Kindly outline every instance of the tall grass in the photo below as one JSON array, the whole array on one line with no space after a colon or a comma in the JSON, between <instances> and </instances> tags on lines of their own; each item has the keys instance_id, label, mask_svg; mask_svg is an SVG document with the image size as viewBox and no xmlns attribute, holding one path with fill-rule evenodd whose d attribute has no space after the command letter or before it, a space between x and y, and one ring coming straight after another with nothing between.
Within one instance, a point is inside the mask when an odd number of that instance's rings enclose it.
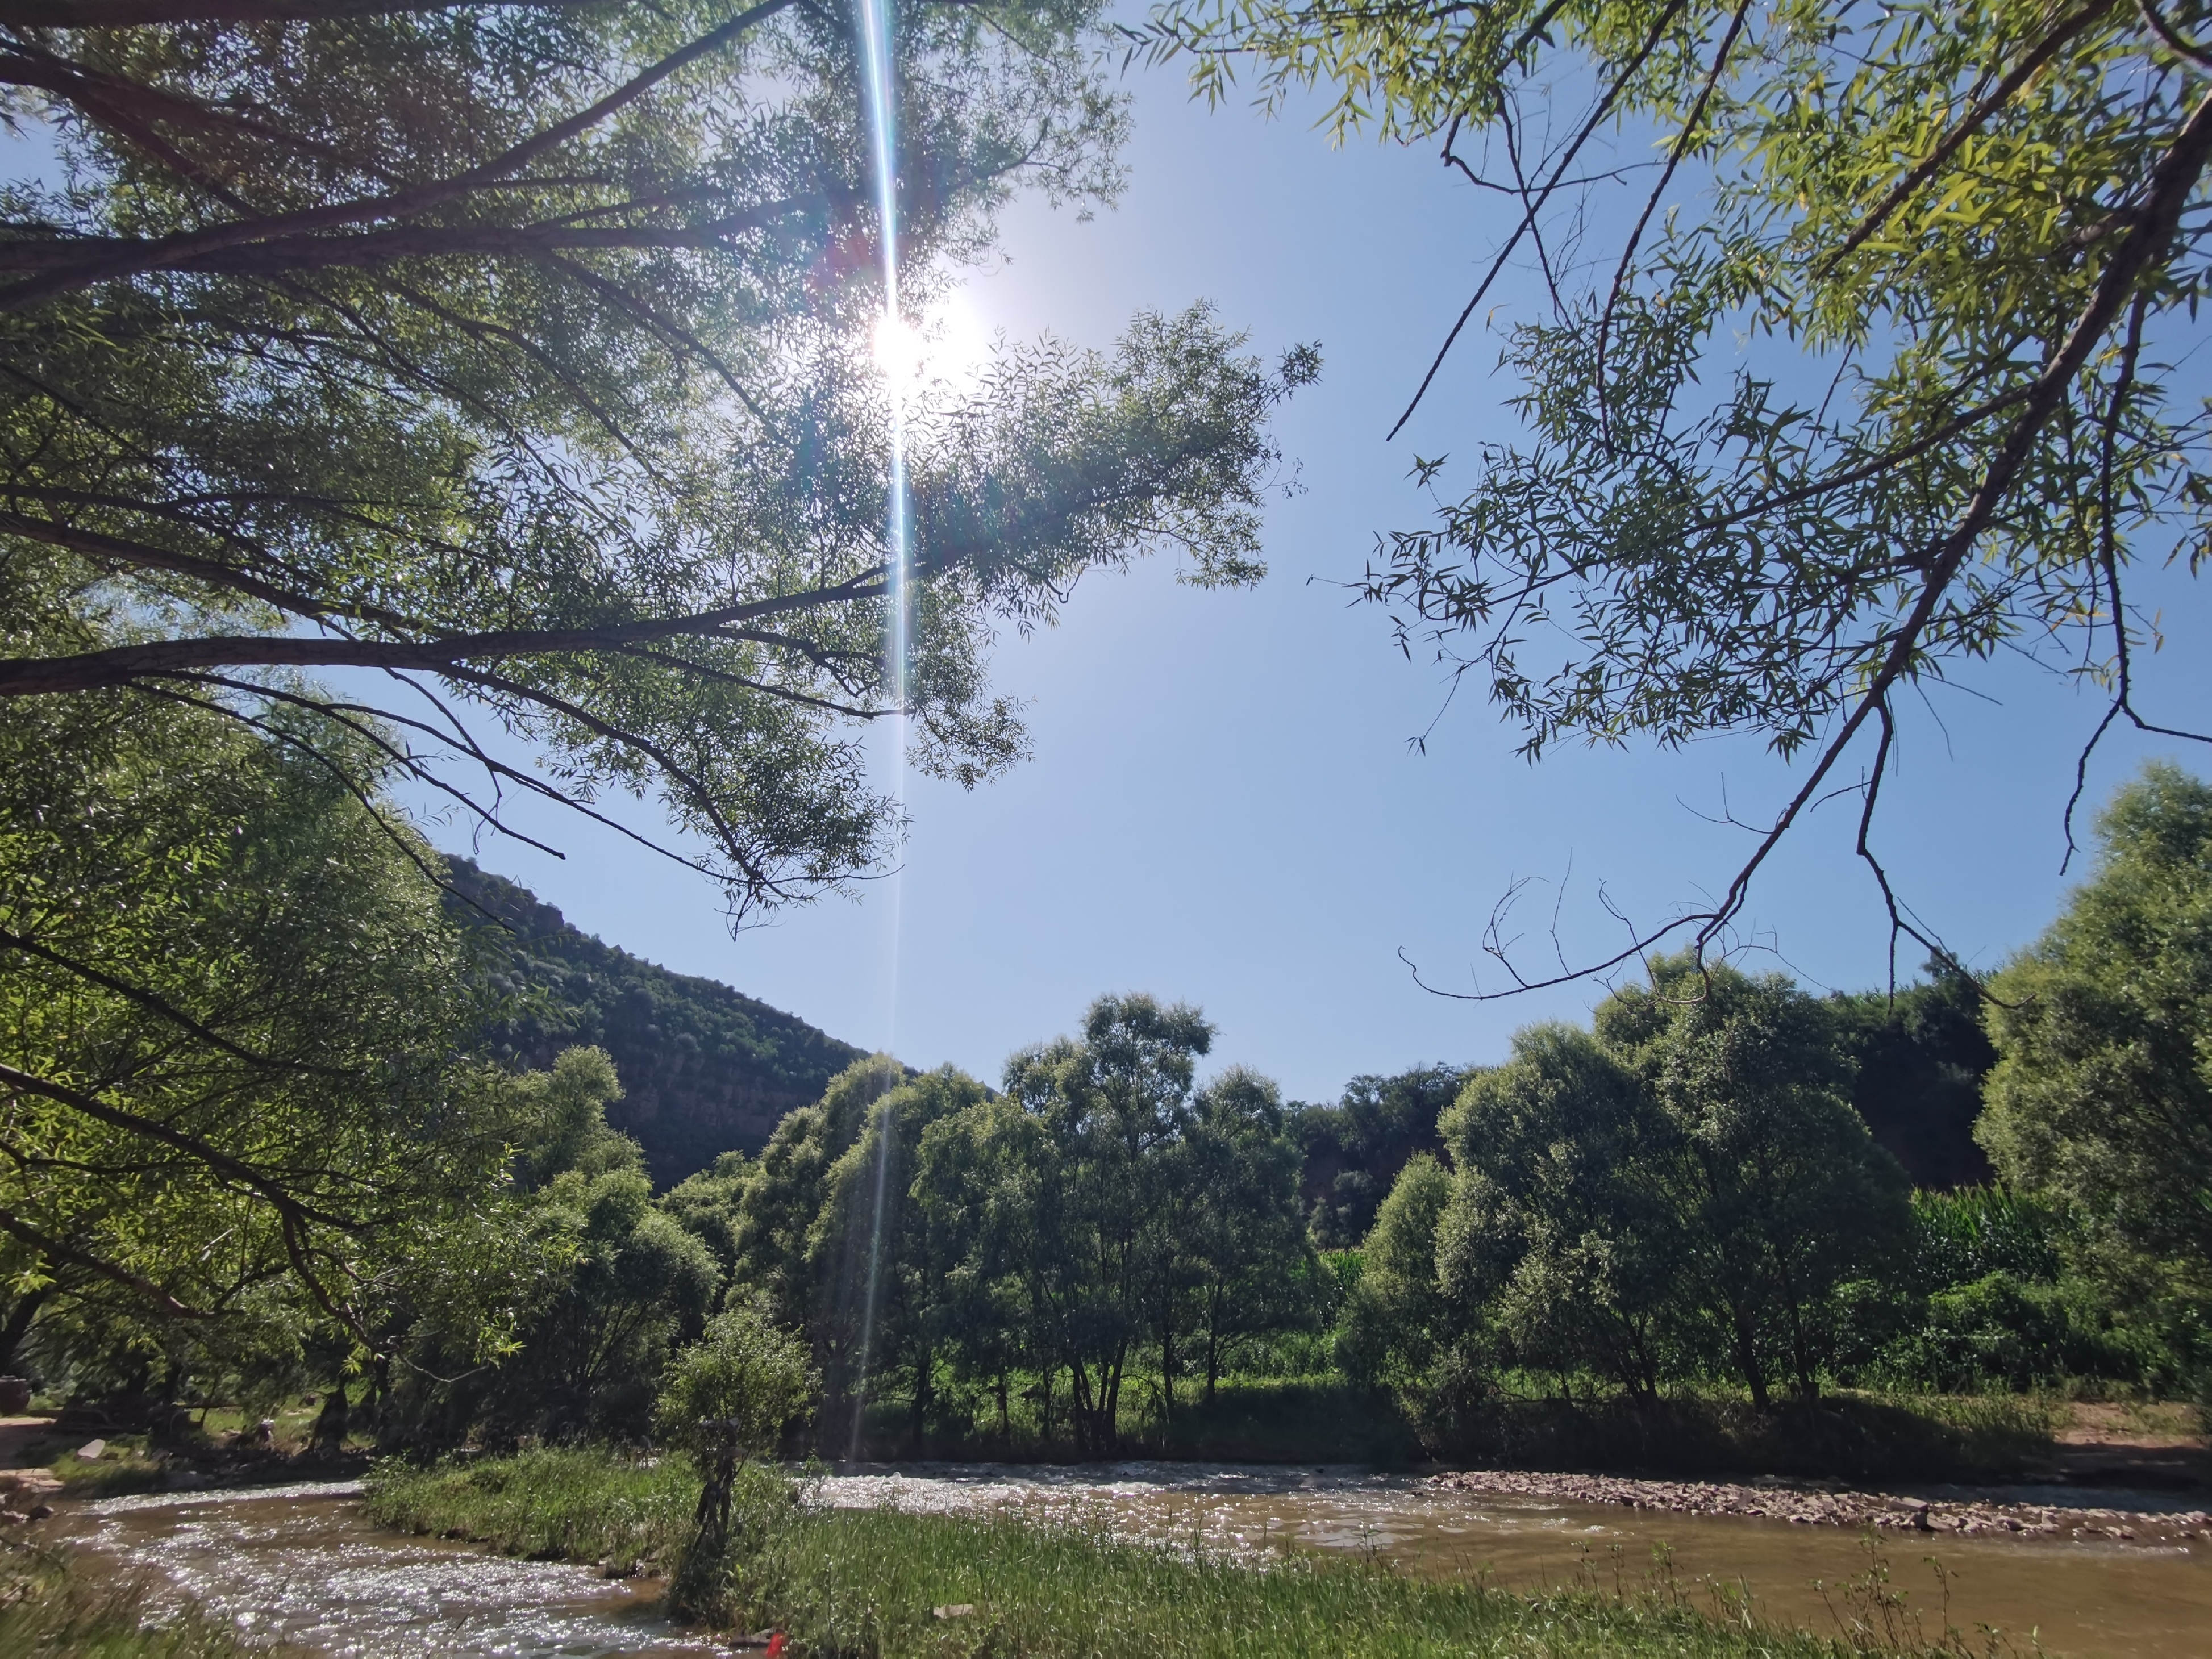
<instances>
[{"instance_id":1,"label":"tall grass","mask_svg":"<svg viewBox=\"0 0 2212 1659\"><path fill-rule=\"evenodd\" d=\"M722 1628L782 1630L804 1659L961 1659L1018 1655L1035 1659L1401 1659L1446 1655L1520 1659L1837 1659L1837 1656L1948 1652L1896 1631L1832 1639L1705 1613L1666 1583L1626 1597L1583 1589L1522 1596L1475 1583L1423 1582L1378 1564L1285 1554L1266 1568L1116 1540L1098 1533L1024 1524L1014 1519L819 1510L793 1503L791 1484L763 1469L740 1488L729 1553L720 1561L682 1560L679 1583L692 1613ZM543 1452L441 1470L381 1467L371 1475L371 1514L533 1554L562 1537L577 1559L605 1559L647 1518L657 1531L654 1559L679 1562L689 1532L690 1483L606 1454Z\"/></svg>"},{"instance_id":2,"label":"tall grass","mask_svg":"<svg viewBox=\"0 0 2212 1659\"><path fill-rule=\"evenodd\" d=\"M148 1587L141 1582L94 1582L72 1575L64 1559L48 1553L10 1546L0 1551L0 1654L13 1659L68 1656L72 1659L266 1659L278 1650L246 1642L230 1627L191 1609L155 1611L148 1604Z\"/></svg>"},{"instance_id":3,"label":"tall grass","mask_svg":"<svg viewBox=\"0 0 2212 1659\"><path fill-rule=\"evenodd\" d=\"M392 1462L374 1465L366 1480L366 1510L371 1520L398 1529L488 1542L509 1555L596 1563L611 1576L670 1571L690 1538L700 1481L684 1460L638 1459L600 1449L543 1449L508 1457L445 1461L425 1468Z\"/></svg>"}]
</instances>

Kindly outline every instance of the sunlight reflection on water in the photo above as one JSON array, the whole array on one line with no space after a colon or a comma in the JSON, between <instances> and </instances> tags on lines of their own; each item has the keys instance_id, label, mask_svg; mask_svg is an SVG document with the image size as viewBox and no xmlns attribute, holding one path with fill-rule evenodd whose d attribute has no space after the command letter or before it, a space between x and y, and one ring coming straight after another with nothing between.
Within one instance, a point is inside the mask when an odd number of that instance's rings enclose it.
<instances>
[{"instance_id":1,"label":"sunlight reflection on water","mask_svg":"<svg viewBox=\"0 0 2212 1659\"><path fill-rule=\"evenodd\" d=\"M720 1652L713 1644L684 1636L658 1616L653 1590L605 1580L586 1566L501 1559L470 1547L404 1536L374 1527L360 1516L356 1485L117 1498L87 1506L65 1534L79 1550L123 1571L149 1574L156 1601L187 1595L260 1640L282 1640L332 1656L578 1656L580 1659Z\"/></svg>"}]
</instances>

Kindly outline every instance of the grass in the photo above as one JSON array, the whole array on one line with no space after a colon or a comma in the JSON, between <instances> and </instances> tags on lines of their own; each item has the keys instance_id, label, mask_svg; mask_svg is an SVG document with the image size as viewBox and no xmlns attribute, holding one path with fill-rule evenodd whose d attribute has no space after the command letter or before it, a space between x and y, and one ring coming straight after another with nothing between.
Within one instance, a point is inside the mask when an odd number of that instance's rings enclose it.
<instances>
[{"instance_id":1,"label":"grass","mask_svg":"<svg viewBox=\"0 0 2212 1659\"><path fill-rule=\"evenodd\" d=\"M274 1655L277 1650L245 1642L228 1626L189 1608L156 1613L149 1608L143 1583L90 1583L71 1575L65 1560L50 1553L11 1545L0 1549L0 1652L15 1659L48 1655L72 1659L242 1659Z\"/></svg>"},{"instance_id":2,"label":"grass","mask_svg":"<svg viewBox=\"0 0 2212 1659\"><path fill-rule=\"evenodd\" d=\"M782 1630L802 1659L965 1659L1016 1655L1039 1659L1396 1659L1448 1655L1510 1659L1836 1659L1837 1655L1963 1652L1877 1618L1848 1638L1824 1638L1742 1620L1717 1620L1687 1604L1671 1581L1623 1598L1588 1588L1532 1595L1412 1578L1380 1564L1287 1554L1266 1568L1115 1541L1098 1533L984 1518L816 1510L793 1504L789 1482L760 1469L741 1492L732 1548L720 1562L684 1564L697 1610L720 1628ZM686 1546L694 1483L670 1463L648 1468L611 1454L568 1449L418 1469L381 1464L370 1475L370 1514L395 1525L476 1539L514 1553L675 1564Z\"/></svg>"},{"instance_id":3,"label":"grass","mask_svg":"<svg viewBox=\"0 0 2212 1659\"><path fill-rule=\"evenodd\" d=\"M512 1556L595 1563L611 1576L671 1571L689 1538L700 1484L687 1465L675 1460L653 1462L588 1449L547 1449L507 1457L443 1462L424 1468L389 1461L374 1465L367 1480L366 1512L374 1522L401 1530L485 1542Z\"/></svg>"},{"instance_id":4,"label":"grass","mask_svg":"<svg viewBox=\"0 0 2212 1659\"><path fill-rule=\"evenodd\" d=\"M2051 1395L1910 1396L1833 1392L1814 1403L1779 1399L1762 1413L1739 1395L1715 1392L1677 1395L1650 1403L1617 1398L1577 1403L1542 1400L1504 1402L1480 1419L1468 1443L1447 1449L1462 1459L1522 1468L1585 1469L1711 1478L1759 1474L1879 1480L1999 1480L2011 1478L2052 1453L2054 1437L2069 1419L2070 1406Z\"/></svg>"}]
</instances>

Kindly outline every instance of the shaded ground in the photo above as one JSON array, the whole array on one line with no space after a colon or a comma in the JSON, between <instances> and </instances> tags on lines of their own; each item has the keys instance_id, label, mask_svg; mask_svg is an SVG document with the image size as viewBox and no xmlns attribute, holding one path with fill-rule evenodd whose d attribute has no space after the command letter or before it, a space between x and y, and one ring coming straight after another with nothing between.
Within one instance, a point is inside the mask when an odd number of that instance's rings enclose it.
<instances>
[{"instance_id":1,"label":"shaded ground","mask_svg":"<svg viewBox=\"0 0 2212 1659\"><path fill-rule=\"evenodd\" d=\"M2184 1492L2212 1489L2212 1449L2193 1409L2174 1405L2075 1404L2072 1422L2057 1435L2051 1473L2069 1484Z\"/></svg>"}]
</instances>

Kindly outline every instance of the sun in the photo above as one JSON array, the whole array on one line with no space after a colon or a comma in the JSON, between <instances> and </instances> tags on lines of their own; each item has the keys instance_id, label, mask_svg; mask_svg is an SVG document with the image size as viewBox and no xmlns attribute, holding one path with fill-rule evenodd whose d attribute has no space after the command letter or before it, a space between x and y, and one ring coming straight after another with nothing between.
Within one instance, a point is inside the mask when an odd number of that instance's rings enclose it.
<instances>
[{"instance_id":1,"label":"sun","mask_svg":"<svg viewBox=\"0 0 2212 1659\"><path fill-rule=\"evenodd\" d=\"M895 391L907 396L931 386L966 386L981 376L994 349L994 339L963 291L955 289L929 304L917 322L887 314L878 320L872 334L871 353L877 368Z\"/></svg>"}]
</instances>

